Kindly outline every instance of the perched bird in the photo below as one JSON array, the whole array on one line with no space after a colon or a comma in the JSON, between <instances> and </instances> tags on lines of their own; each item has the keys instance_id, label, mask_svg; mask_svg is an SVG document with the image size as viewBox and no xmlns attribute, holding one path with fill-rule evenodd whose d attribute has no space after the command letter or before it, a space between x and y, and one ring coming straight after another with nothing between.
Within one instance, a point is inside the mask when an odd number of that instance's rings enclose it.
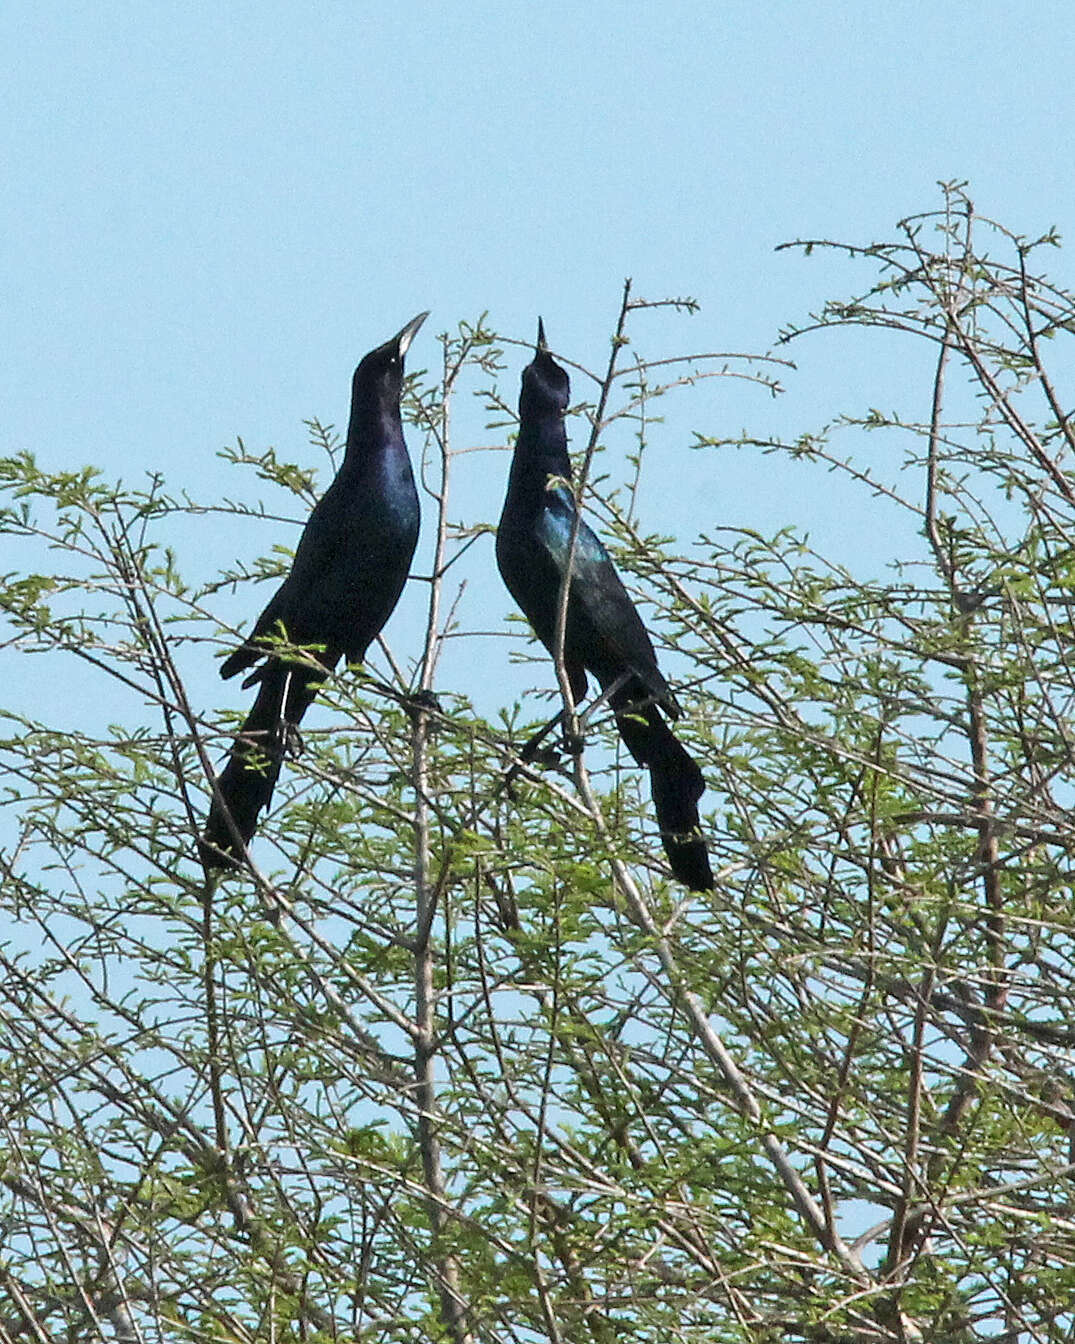
<instances>
[{"instance_id":1,"label":"perched bird","mask_svg":"<svg viewBox=\"0 0 1075 1344\"><path fill-rule=\"evenodd\" d=\"M649 771L652 797L665 850L674 876L692 890L712 890L713 880L706 847L699 830L698 802L705 788L700 769L664 721L679 718L680 708L659 668L652 642L603 544L588 526L579 519L571 573L564 643L564 664L574 700L579 701L587 694L587 671L596 678L615 713L619 733L635 761ZM539 320L536 354L522 375L519 430L496 542L498 567L509 591L546 648L553 652L561 581L567 570L576 512L564 420L570 389L568 375L547 350L543 325Z\"/></svg>"},{"instance_id":2,"label":"perched bird","mask_svg":"<svg viewBox=\"0 0 1075 1344\"><path fill-rule=\"evenodd\" d=\"M211 808L198 851L207 871L232 866L255 833L258 814L270 801L283 759L321 682L343 656L348 663L360 663L396 606L407 577L419 533L419 502L403 433L400 410L404 355L428 314L422 312L398 333L362 359L353 376L351 409L344 460L332 484L313 509L299 541L290 572L256 622L250 635L220 666L225 679L261 662L242 685L259 684L258 695L216 783ZM282 641L307 648L307 655L289 658L272 650Z\"/></svg>"}]
</instances>

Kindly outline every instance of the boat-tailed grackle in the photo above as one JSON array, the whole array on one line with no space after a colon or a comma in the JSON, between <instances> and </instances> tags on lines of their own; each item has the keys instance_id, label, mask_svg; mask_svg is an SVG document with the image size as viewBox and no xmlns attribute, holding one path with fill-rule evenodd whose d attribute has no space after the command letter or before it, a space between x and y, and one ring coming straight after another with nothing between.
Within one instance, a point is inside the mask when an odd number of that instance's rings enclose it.
<instances>
[{"instance_id":1,"label":"boat-tailed grackle","mask_svg":"<svg viewBox=\"0 0 1075 1344\"><path fill-rule=\"evenodd\" d=\"M255 833L258 814L270 801L285 753L297 737L297 727L325 677L343 656L348 663L360 663L397 604L409 571L419 532L419 503L403 433L400 410L404 356L428 313L421 313L386 343L366 355L355 369L345 455L335 479L313 509L300 538L290 572L259 617L247 639L220 666L225 679L260 663L242 685L258 685L257 697L215 785L212 805L198 848L206 871L233 866ZM282 642L307 650L290 658L273 650Z\"/></svg>"},{"instance_id":2,"label":"boat-tailed grackle","mask_svg":"<svg viewBox=\"0 0 1075 1344\"><path fill-rule=\"evenodd\" d=\"M705 789L701 770L664 721L679 718L680 708L658 665L651 639L603 544L580 518L572 560L563 652L565 669L576 704L586 695L588 671L596 678L613 709L620 735L635 761L649 771L652 797L664 846L673 875L693 891L714 888L706 846L699 829L698 801ZM520 423L496 544L497 564L510 593L547 649L553 651L562 578L567 570L576 515L564 419L571 391L568 375L549 352L540 320L534 358L523 373L519 405Z\"/></svg>"}]
</instances>

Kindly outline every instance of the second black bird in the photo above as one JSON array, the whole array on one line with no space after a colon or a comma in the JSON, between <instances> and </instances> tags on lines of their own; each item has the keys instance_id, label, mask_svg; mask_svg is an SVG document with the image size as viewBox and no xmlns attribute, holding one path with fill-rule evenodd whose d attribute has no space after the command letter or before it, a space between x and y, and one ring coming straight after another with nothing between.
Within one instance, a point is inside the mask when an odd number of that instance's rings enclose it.
<instances>
[{"instance_id":1,"label":"second black bird","mask_svg":"<svg viewBox=\"0 0 1075 1344\"><path fill-rule=\"evenodd\" d=\"M313 509L299 542L289 574L259 617L249 637L220 666L225 679L261 662L243 685L258 684L257 697L214 788L214 797L199 847L206 870L231 866L255 832L258 814L270 801L288 745L325 676L343 656L348 663L360 663L397 604L410 569L419 531L419 503L402 429L400 408L404 355L427 315L422 312L386 343L366 355L355 370L344 460L332 484ZM273 641L314 648L309 656L290 659L273 651Z\"/></svg>"},{"instance_id":2,"label":"second black bird","mask_svg":"<svg viewBox=\"0 0 1075 1344\"><path fill-rule=\"evenodd\" d=\"M588 671L608 696L621 737L635 761L649 771L652 797L664 847L674 876L692 890L712 890L714 878L699 827L698 802L705 788L699 767L669 728L665 718L678 719L681 710L659 669L652 642L602 543L586 524L579 519L572 562L563 653L566 672L576 704L586 695ZM519 407L520 421L505 503L497 532L496 551L500 572L511 594L548 650L553 651L561 582L567 570L576 515L564 419L570 392L569 376L546 349L543 327L540 323L535 357L523 374Z\"/></svg>"}]
</instances>

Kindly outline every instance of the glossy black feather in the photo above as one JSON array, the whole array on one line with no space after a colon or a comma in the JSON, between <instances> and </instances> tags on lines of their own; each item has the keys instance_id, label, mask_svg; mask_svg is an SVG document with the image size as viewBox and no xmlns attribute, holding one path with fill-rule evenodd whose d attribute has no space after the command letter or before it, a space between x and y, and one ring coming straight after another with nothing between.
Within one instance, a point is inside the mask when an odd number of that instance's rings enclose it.
<instances>
[{"instance_id":1,"label":"glossy black feather","mask_svg":"<svg viewBox=\"0 0 1075 1344\"><path fill-rule=\"evenodd\" d=\"M693 890L709 890L714 885L707 852L699 830L698 802L705 788L700 769L665 721L679 717L679 705L659 668L651 639L603 544L581 519L576 534L564 644L565 669L576 701L586 694L588 672L609 695L622 739L636 762L648 770L658 823L673 875ZM540 326L538 347L522 378L519 431L496 542L497 564L510 593L548 650L553 650L560 585L568 564L576 509L573 493L565 483L572 479L564 421L570 390L568 375L546 350Z\"/></svg>"},{"instance_id":2,"label":"glossy black feather","mask_svg":"<svg viewBox=\"0 0 1075 1344\"><path fill-rule=\"evenodd\" d=\"M220 665L226 679L259 664L242 685L258 684L258 695L215 787L214 798L199 849L207 870L231 865L255 832L258 814L269 803L286 750L321 681L341 660L359 663L396 606L408 574L419 532L419 503L403 433L400 410L404 354L426 314L421 314L388 342L366 355L355 370L345 456L335 479L313 509L299 541L290 572L259 617L246 641ZM287 660L271 650L283 638L292 645L314 646L313 658Z\"/></svg>"}]
</instances>

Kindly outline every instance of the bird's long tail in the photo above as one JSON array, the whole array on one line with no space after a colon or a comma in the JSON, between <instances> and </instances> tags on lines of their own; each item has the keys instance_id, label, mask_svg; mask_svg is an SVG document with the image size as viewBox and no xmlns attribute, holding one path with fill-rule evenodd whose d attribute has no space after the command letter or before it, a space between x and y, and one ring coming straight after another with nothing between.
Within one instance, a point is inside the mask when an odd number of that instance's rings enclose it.
<instances>
[{"instance_id":1,"label":"bird's long tail","mask_svg":"<svg viewBox=\"0 0 1075 1344\"><path fill-rule=\"evenodd\" d=\"M636 762L649 770L651 794L666 854L674 876L692 891L713 890L714 882L706 846L700 832L698 802L706 788L700 768L673 733L656 706L651 703L632 706L627 698L613 696L621 737Z\"/></svg>"},{"instance_id":2,"label":"bird's long tail","mask_svg":"<svg viewBox=\"0 0 1075 1344\"><path fill-rule=\"evenodd\" d=\"M234 866L255 832L259 813L270 802L291 737L314 698L322 677L301 668L270 660L260 677L257 697L234 743L228 762L215 781L214 794L207 822L199 842L199 856L207 872Z\"/></svg>"}]
</instances>

